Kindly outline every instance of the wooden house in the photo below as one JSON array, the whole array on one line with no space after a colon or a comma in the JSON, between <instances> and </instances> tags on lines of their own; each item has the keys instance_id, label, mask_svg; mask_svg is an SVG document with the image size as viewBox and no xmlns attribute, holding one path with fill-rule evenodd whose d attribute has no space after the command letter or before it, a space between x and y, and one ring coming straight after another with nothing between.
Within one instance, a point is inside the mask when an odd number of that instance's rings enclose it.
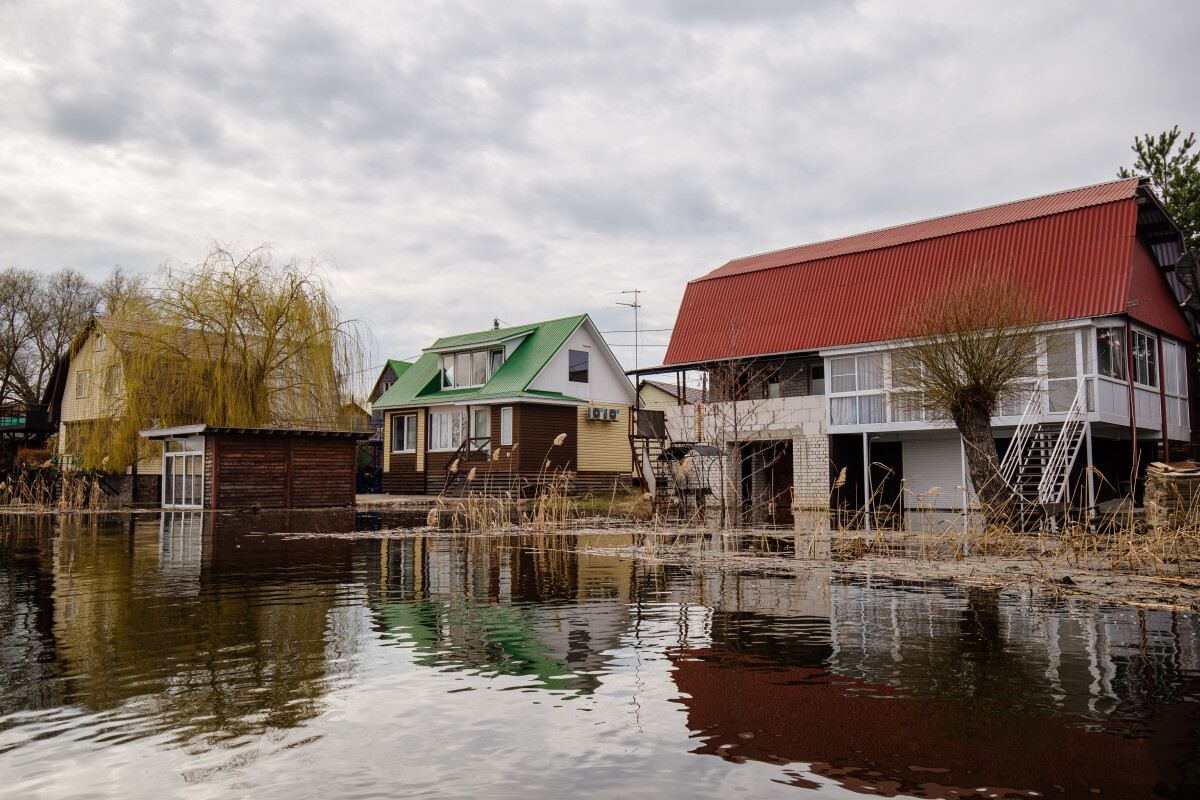
<instances>
[{"instance_id":1,"label":"wooden house","mask_svg":"<svg viewBox=\"0 0 1200 800\"><path fill-rule=\"evenodd\" d=\"M92 428L126 413L125 364L137 347L146 347L146 337L122 328L110 318L99 316L90 320L76 336L67 352L52 372L45 397L48 423L56 428L57 438L56 458L63 465L77 464L82 443ZM157 437L143 437L138 446L138 458L122 475L109 475L104 482L113 500L128 503L157 503L167 496L168 487L162 481L167 466ZM333 414L336 418L313 418L287 428L357 433L351 444L369 437L380 426L357 404L349 403ZM350 459L345 466L345 480L353 487L355 475L355 459L352 445ZM265 445L270 439L254 434L249 441ZM340 472L329 480L341 483L343 476ZM341 461L332 461L329 466L341 469ZM295 391L302 394L308 387L298 386Z\"/></svg>"},{"instance_id":2,"label":"wooden house","mask_svg":"<svg viewBox=\"0 0 1200 800\"><path fill-rule=\"evenodd\" d=\"M595 325L586 314L548 321L445 337L436 341L372 406L384 413L384 490L391 493L436 494L445 491L519 491L554 474L570 473L576 489L608 490L627 479L632 468L628 439L630 409L636 401L634 389ZM464 484L472 469L476 474L469 487Z\"/></svg>"}]
</instances>

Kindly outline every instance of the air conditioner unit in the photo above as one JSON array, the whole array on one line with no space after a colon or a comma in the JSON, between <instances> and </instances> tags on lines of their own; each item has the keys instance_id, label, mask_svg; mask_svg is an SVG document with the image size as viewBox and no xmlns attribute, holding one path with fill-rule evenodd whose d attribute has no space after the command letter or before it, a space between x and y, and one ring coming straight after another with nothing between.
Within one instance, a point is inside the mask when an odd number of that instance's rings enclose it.
<instances>
[{"instance_id":1,"label":"air conditioner unit","mask_svg":"<svg viewBox=\"0 0 1200 800\"><path fill-rule=\"evenodd\" d=\"M594 406L589 406L587 410L587 420L600 420L604 419L606 409Z\"/></svg>"},{"instance_id":2,"label":"air conditioner unit","mask_svg":"<svg viewBox=\"0 0 1200 800\"><path fill-rule=\"evenodd\" d=\"M606 419L609 421L615 421L619 420L620 416L620 409L606 409Z\"/></svg>"}]
</instances>

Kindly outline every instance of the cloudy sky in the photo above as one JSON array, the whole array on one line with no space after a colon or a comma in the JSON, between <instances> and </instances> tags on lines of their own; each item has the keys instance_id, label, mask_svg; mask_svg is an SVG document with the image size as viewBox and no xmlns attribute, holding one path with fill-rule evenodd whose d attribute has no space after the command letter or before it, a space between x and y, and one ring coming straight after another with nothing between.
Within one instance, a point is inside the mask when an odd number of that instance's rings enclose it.
<instances>
[{"instance_id":1,"label":"cloudy sky","mask_svg":"<svg viewBox=\"0 0 1200 800\"><path fill-rule=\"evenodd\" d=\"M643 328L670 329L686 282L728 259L1111 179L1137 133L1180 127L1200 131L1200 2L1017 2L977 3L916 1L678 0L555 2L512 0L277 2L0 0L0 265L52 270L69 264L100 280L115 264L149 272L165 260L198 261L210 237L248 247L269 240L291 255L331 257L343 309L371 325L381 357L410 357L440 335L489 327L493 317L515 324L586 311L607 331L629 331L634 320L616 292L641 288ZM651 331L640 365L660 363L669 332ZM632 332L608 336L625 364L633 366Z\"/></svg>"}]
</instances>

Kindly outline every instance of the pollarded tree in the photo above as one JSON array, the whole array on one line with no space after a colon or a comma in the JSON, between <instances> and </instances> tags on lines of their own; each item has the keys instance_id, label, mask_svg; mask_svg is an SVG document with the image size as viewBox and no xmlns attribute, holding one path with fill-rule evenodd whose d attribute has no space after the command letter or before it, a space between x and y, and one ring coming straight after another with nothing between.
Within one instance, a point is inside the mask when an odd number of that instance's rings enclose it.
<instances>
[{"instance_id":1,"label":"pollarded tree","mask_svg":"<svg viewBox=\"0 0 1200 800\"><path fill-rule=\"evenodd\" d=\"M97 424L81 444L83 466L121 471L136 458L137 431L146 427L203 423L241 427L327 427L338 424L350 399L347 382L362 366L368 336L358 321L343 319L320 261L281 260L272 247L265 244L243 253L214 240L203 263L163 266L151 285L119 292L119 302L109 299L105 324L120 356L120 375L105 378L108 383L121 383L109 422Z\"/></svg>"},{"instance_id":2,"label":"pollarded tree","mask_svg":"<svg viewBox=\"0 0 1200 800\"><path fill-rule=\"evenodd\" d=\"M964 442L971 481L988 522L1006 522L1019 510L1022 500L1003 478L990 422L1004 404L1028 394L1028 380L1041 348L1038 306L1016 281L997 276L966 276L945 290L928 297L910 309L897 338L909 340L904 347L892 352L893 396L895 402L926 412L928 418L952 420Z\"/></svg>"}]
</instances>

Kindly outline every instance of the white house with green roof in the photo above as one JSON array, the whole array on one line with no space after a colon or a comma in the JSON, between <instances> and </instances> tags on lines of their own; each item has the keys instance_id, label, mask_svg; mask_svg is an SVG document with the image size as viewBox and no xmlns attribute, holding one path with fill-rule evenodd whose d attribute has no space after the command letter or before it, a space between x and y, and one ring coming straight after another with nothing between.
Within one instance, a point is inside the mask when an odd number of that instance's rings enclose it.
<instances>
[{"instance_id":1,"label":"white house with green roof","mask_svg":"<svg viewBox=\"0 0 1200 800\"><path fill-rule=\"evenodd\" d=\"M630 409L636 401L636 391L590 317L585 314L542 322L444 337L433 343L372 405L384 418L384 491L394 493L432 493L467 489L484 492L517 491L555 473L570 472L578 489L611 489L615 481L625 481L632 471L629 439ZM476 476L468 488L463 481L473 468Z\"/></svg>"}]
</instances>

